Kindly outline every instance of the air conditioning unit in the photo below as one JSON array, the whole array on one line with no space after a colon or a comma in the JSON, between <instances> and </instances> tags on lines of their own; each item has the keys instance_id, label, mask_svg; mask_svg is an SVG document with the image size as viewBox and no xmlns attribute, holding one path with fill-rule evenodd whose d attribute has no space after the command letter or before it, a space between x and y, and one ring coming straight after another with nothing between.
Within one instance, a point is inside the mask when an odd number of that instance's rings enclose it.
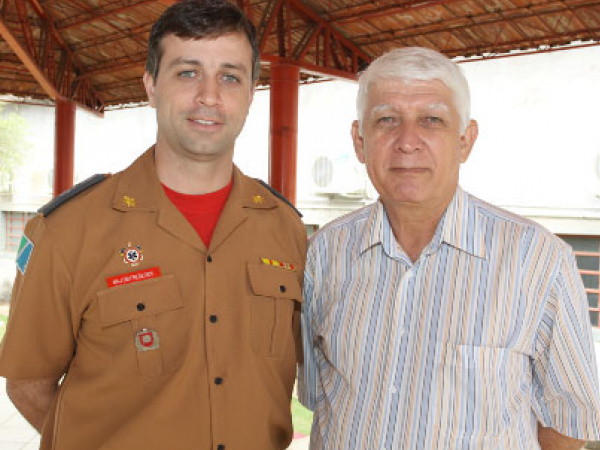
<instances>
[{"instance_id":1,"label":"air conditioning unit","mask_svg":"<svg viewBox=\"0 0 600 450\"><path fill-rule=\"evenodd\" d=\"M311 193L332 198L362 199L367 197L367 186L368 180L364 169L358 161L352 160L348 155L341 155L334 157L327 155L319 155L312 161L311 174L312 186Z\"/></svg>"}]
</instances>

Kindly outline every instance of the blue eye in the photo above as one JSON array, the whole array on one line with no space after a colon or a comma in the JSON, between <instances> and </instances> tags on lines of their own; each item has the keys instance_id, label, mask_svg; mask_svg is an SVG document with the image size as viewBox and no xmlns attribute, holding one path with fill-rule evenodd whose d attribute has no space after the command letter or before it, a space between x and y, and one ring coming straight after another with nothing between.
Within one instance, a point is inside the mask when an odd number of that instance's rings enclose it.
<instances>
[{"instance_id":1,"label":"blue eye","mask_svg":"<svg viewBox=\"0 0 600 450\"><path fill-rule=\"evenodd\" d=\"M195 77L196 73L196 71L194 70L183 70L179 72L178 73L178 77L185 78L191 78Z\"/></svg>"},{"instance_id":2,"label":"blue eye","mask_svg":"<svg viewBox=\"0 0 600 450\"><path fill-rule=\"evenodd\" d=\"M240 79L238 76L230 74L224 74L222 77L225 82L230 83L240 83L241 80Z\"/></svg>"},{"instance_id":3,"label":"blue eye","mask_svg":"<svg viewBox=\"0 0 600 450\"><path fill-rule=\"evenodd\" d=\"M424 124L428 126L436 126L441 125L445 122L444 121L441 117L435 116L428 116L423 119Z\"/></svg>"},{"instance_id":4,"label":"blue eye","mask_svg":"<svg viewBox=\"0 0 600 450\"><path fill-rule=\"evenodd\" d=\"M377 123L386 124L392 124L396 123L397 119L394 117L389 116L385 116L377 119Z\"/></svg>"}]
</instances>

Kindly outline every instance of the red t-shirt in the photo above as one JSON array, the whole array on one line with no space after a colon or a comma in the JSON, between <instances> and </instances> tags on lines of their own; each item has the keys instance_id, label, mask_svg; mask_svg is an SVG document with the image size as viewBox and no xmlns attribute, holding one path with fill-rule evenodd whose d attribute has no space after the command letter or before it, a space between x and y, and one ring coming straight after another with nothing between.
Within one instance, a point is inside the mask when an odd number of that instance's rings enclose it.
<instances>
[{"instance_id":1,"label":"red t-shirt","mask_svg":"<svg viewBox=\"0 0 600 450\"><path fill-rule=\"evenodd\" d=\"M184 194L174 191L163 184L162 185L167 196L171 201L186 218L195 229L207 248L209 247L212 235L231 190L232 186L232 181L227 186L220 190L211 193L196 195Z\"/></svg>"}]
</instances>

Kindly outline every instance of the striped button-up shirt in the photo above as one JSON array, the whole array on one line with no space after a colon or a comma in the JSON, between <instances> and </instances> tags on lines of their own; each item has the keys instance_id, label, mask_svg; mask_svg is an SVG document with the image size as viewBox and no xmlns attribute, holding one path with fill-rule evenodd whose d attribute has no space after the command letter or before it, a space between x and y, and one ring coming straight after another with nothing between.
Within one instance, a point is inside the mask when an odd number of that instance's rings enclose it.
<instances>
[{"instance_id":1,"label":"striped button-up shirt","mask_svg":"<svg viewBox=\"0 0 600 450\"><path fill-rule=\"evenodd\" d=\"M303 307L304 361L299 370L299 396L302 403L315 412L311 437L311 450L538 450L537 422L568 436L591 440L600 439L599 385L585 292L569 246L535 223L485 203L458 188L430 243L413 264L395 240L384 206L378 202L336 220L314 235L310 244L304 282L305 300Z\"/></svg>"}]
</instances>

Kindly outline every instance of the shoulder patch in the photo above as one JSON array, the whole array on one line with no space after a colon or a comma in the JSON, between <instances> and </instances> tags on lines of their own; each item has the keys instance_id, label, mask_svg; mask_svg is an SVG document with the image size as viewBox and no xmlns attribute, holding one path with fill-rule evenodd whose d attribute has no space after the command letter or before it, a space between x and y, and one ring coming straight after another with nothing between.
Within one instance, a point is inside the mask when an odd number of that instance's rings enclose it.
<instances>
[{"instance_id":1,"label":"shoulder patch","mask_svg":"<svg viewBox=\"0 0 600 450\"><path fill-rule=\"evenodd\" d=\"M93 186L103 181L107 178L107 174L96 174L75 185L71 188L63 192L45 205L41 207L38 211L40 213L45 217L47 216L63 204Z\"/></svg>"},{"instance_id":2,"label":"shoulder patch","mask_svg":"<svg viewBox=\"0 0 600 450\"><path fill-rule=\"evenodd\" d=\"M301 219L303 217L302 213L300 213L293 204L280 193L273 188L262 180L257 178L256 177L256 181L257 181L267 189L274 195L285 203L293 209L297 214Z\"/></svg>"},{"instance_id":3,"label":"shoulder patch","mask_svg":"<svg viewBox=\"0 0 600 450\"><path fill-rule=\"evenodd\" d=\"M23 234L17 254L16 262L18 270L24 275L26 271L29 260L33 251L34 245L30 239L24 234Z\"/></svg>"}]
</instances>

